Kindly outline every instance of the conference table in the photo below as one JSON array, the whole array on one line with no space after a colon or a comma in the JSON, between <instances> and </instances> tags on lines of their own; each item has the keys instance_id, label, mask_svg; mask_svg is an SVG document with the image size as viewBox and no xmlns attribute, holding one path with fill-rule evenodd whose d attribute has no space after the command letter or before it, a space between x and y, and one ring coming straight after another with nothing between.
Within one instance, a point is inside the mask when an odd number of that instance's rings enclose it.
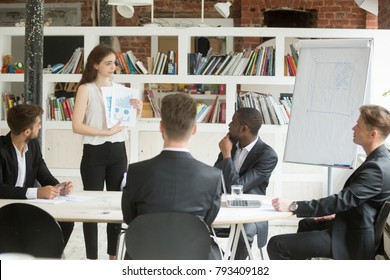
<instances>
[{"instance_id":1,"label":"conference table","mask_svg":"<svg viewBox=\"0 0 390 280\"><path fill-rule=\"evenodd\" d=\"M73 191L70 195L52 200L36 199L21 200L11 199L0 199L0 207L12 203L26 203L35 205L43 209L52 215L58 222L83 222L106 223L123 223L123 217L121 209L121 192L103 191ZM292 212L279 212L274 210L270 204L271 198L265 196L244 194L242 199L253 200L261 200L263 205L259 208L232 208L226 207L226 201L231 195L223 195L222 202L220 210L212 225L214 227L230 226L230 232L224 256L225 259L234 259L240 234L242 234L249 253L249 258L253 259L248 241L245 233L244 224L286 218L292 216ZM109 207L109 210L103 208Z\"/></svg>"}]
</instances>

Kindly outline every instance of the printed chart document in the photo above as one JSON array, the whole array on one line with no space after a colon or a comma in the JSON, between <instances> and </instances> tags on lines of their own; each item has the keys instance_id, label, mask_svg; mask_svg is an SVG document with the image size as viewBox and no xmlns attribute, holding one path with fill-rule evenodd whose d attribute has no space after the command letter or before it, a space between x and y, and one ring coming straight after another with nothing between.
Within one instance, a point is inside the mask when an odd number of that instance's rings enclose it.
<instances>
[{"instance_id":1,"label":"printed chart document","mask_svg":"<svg viewBox=\"0 0 390 280\"><path fill-rule=\"evenodd\" d=\"M36 203L51 204L56 204L61 203L67 201L80 202L92 199L91 197L75 195L70 195L62 196L62 195L52 199L33 199L29 201Z\"/></svg>"},{"instance_id":2,"label":"printed chart document","mask_svg":"<svg viewBox=\"0 0 390 280\"><path fill-rule=\"evenodd\" d=\"M130 101L131 98L139 98L139 94L138 89L130 88L122 86L114 83L112 87L101 87L105 108L107 127L110 128L117 124L119 120L122 126L134 127L136 123L137 110L131 106Z\"/></svg>"}]
</instances>

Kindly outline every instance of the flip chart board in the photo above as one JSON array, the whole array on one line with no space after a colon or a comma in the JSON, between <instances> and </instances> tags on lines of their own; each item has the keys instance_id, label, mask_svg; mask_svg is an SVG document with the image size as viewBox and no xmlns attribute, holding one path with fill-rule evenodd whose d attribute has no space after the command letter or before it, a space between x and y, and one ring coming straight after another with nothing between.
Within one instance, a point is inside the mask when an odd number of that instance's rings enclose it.
<instances>
[{"instance_id":1,"label":"flip chart board","mask_svg":"<svg viewBox=\"0 0 390 280\"><path fill-rule=\"evenodd\" d=\"M287 136L284 157L284 162L289 162L354 168L357 154L357 145L353 143L353 128L359 115L359 107L364 104L367 88L371 56L372 44L372 39L322 39L320 40L301 40L298 44L300 50L298 68L294 88L291 115Z\"/></svg>"}]
</instances>

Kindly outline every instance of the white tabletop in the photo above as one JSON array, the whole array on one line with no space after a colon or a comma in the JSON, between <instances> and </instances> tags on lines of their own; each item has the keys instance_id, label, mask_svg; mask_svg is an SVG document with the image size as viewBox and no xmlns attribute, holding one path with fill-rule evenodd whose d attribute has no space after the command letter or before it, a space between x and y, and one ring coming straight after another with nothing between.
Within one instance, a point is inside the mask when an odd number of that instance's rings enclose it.
<instances>
[{"instance_id":1,"label":"white tabletop","mask_svg":"<svg viewBox=\"0 0 390 280\"><path fill-rule=\"evenodd\" d=\"M123 219L121 208L121 198L122 192L102 191L73 191L69 196L70 200L64 201L57 204L50 203L50 200L32 200L0 199L0 206L1 206L11 203L27 203L35 205L50 213L57 221L66 222L75 222L118 223L122 223ZM104 198L102 197L109 198L111 206L109 213L103 214L99 209L99 198Z\"/></svg>"},{"instance_id":2,"label":"white tabletop","mask_svg":"<svg viewBox=\"0 0 390 280\"><path fill-rule=\"evenodd\" d=\"M219 212L216 218L213 223L213 226L219 225L238 224L250 223L280 219L292 216L292 212L281 212L274 210L271 204L271 198L266 196L257 195L249 194L242 195L242 199L249 200L260 200L262 203L260 208L232 208L226 207L226 200L230 198L230 195L224 196L222 198L222 204Z\"/></svg>"},{"instance_id":3,"label":"white tabletop","mask_svg":"<svg viewBox=\"0 0 390 280\"><path fill-rule=\"evenodd\" d=\"M98 191L75 191L69 196L68 200L55 204L48 201L40 200L36 201L32 200L0 199L0 207L10 203L27 203L35 205L47 211L55 218L59 221L116 223L123 223L123 217L121 207L121 198L122 192ZM219 212L212 226L221 225L239 224L279 219L292 216L292 212L279 212L274 210L270 204L270 198L265 196L244 194L242 199L247 199L262 200L262 207L258 208L226 208L226 197L222 197L222 204ZM103 214L99 208L100 198L109 198L111 204L109 213Z\"/></svg>"}]
</instances>

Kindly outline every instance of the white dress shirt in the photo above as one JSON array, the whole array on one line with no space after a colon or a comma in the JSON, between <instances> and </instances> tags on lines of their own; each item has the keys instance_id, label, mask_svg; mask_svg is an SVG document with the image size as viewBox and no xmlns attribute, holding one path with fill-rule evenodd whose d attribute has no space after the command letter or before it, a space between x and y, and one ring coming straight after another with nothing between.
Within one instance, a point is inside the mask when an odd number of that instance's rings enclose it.
<instances>
[{"instance_id":1,"label":"white dress shirt","mask_svg":"<svg viewBox=\"0 0 390 280\"><path fill-rule=\"evenodd\" d=\"M239 145L239 143L236 144L237 149L235 154L234 157L233 161L236 171L239 172L241 167L247 156L256 143L258 139L257 137L256 139L245 147L241 148Z\"/></svg>"},{"instance_id":2,"label":"white dress shirt","mask_svg":"<svg viewBox=\"0 0 390 280\"><path fill-rule=\"evenodd\" d=\"M13 143L16 152L18 164L18 174L16 182L15 187L22 187L25 185L26 175L26 152L28 151L28 147L27 144L25 150L21 153ZM37 188L28 188L26 194L26 198L30 199L37 198Z\"/></svg>"}]
</instances>

